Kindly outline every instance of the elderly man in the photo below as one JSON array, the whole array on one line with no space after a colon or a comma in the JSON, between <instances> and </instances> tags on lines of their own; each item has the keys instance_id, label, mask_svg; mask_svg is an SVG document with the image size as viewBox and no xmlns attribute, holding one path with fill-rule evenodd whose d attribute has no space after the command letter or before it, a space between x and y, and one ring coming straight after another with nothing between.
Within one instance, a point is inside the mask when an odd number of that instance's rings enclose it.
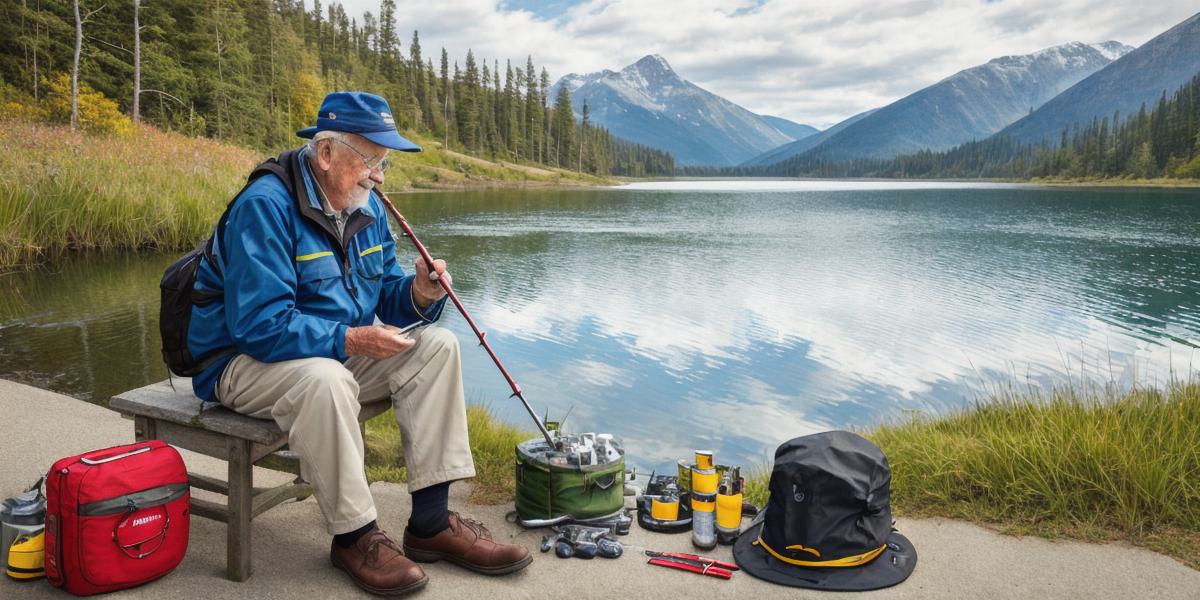
<instances>
[{"instance_id":1,"label":"elderly man","mask_svg":"<svg viewBox=\"0 0 1200 600\"><path fill-rule=\"evenodd\" d=\"M329 93L320 109L316 126L297 132L311 142L256 170L215 231L214 261L203 260L197 274L197 290L220 293L220 301L194 308L188 339L189 351L211 362L192 382L197 396L250 416L274 419L289 436L289 446L300 458L302 477L313 485L318 504L333 537L330 560L364 590L392 596L424 587L427 578L417 563L445 559L483 574L510 574L533 560L523 546L496 544L482 524L448 511L447 494L451 481L475 476L468 440L458 343L452 332L436 327L423 327L439 317L446 299L436 277L450 277L440 259L432 275L418 257L413 275L405 275L397 263L394 243L383 207L371 190L383 183L389 149L420 152L420 148L397 133L386 100L364 92ZM402 433L412 510L403 538L403 550L375 523L377 514L364 472L364 447L357 420L361 403L391 400Z\"/></svg>"}]
</instances>

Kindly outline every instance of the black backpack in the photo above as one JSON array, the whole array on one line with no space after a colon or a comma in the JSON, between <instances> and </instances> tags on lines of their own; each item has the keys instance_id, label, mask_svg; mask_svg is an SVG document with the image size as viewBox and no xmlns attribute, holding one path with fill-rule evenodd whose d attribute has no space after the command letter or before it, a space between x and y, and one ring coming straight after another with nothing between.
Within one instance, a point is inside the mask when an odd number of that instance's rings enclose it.
<instances>
[{"instance_id":1,"label":"black backpack","mask_svg":"<svg viewBox=\"0 0 1200 600\"><path fill-rule=\"evenodd\" d=\"M160 283L161 295L159 326L162 342L163 359L171 373L184 377L193 377L220 359L237 352L236 347L221 348L199 357L192 355L188 348L188 333L193 306L206 306L222 298L223 292L202 291L195 289L196 277L202 258L207 258L220 279L224 277L213 252L213 243L219 243L219 237L226 223L230 210L237 199L259 177L272 174L279 178L293 195L295 184L292 178L298 157L297 151L289 151L276 158L271 158L261 164L251 173L245 186L234 196L219 219L215 232L203 243L177 260L166 269Z\"/></svg>"}]
</instances>

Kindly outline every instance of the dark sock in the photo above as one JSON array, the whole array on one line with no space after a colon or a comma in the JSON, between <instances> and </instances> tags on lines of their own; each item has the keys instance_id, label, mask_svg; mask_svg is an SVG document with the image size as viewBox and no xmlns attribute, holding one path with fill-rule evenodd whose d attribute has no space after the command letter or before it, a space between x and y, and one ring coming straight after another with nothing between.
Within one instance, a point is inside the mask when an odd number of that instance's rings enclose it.
<instances>
[{"instance_id":1,"label":"dark sock","mask_svg":"<svg viewBox=\"0 0 1200 600\"><path fill-rule=\"evenodd\" d=\"M351 532L334 535L334 541L340 548L349 548L359 539L366 534L377 528L377 524L374 520L369 523Z\"/></svg>"},{"instance_id":2,"label":"dark sock","mask_svg":"<svg viewBox=\"0 0 1200 600\"><path fill-rule=\"evenodd\" d=\"M408 524L408 533L423 538L433 537L449 527L448 502L448 492L451 482L445 482L418 490L412 493L412 510Z\"/></svg>"}]
</instances>

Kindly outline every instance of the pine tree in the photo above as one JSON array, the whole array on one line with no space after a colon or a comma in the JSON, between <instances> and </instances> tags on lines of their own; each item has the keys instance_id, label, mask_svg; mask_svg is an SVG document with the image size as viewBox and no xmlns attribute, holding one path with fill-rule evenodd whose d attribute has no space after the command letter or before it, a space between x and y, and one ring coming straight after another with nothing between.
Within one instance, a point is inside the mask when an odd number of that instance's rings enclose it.
<instances>
[{"instance_id":1,"label":"pine tree","mask_svg":"<svg viewBox=\"0 0 1200 600\"><path fill-rule=\"evenodd\" d=\"M396 70L396 65L399 40L396 30L395 15L396 6L394 0L382 0L380 10L379 21L379 53L383 72L386 78L394 81Z\"/></svg>"},{"instance_id":2,"label":"pine tree","mask_svg":"<svg viewBox=\"0 0 1200 600\"><path fill-rule=\"evenodd\" d=\"M480 150L480 110L478 93L479 71L472 51L468 49L464 69L462 73L455 76L456 85L455 96L456 101L459 132L459 140L467 149L475 151Z\"/></svg>"},{"instance_id":3,"label":"pine tree","mask_svg":"<svg viewBox=\"0 0 1200 600\"><path fill-rule=\"evenodd\" d=\"M1137 149L1134 154L1130 159L1129 172L1133 177L1142 178L1151 178L1156 174L1157 168L1151 149L1150 142L1143 142Z\"/></svg>"},{"instance_id":4,"label":"pine tree","mask_svg":"<svg viewBox=\"0 0 1200 600\"><path fill-rule=\"evenodd\" d=\"M524 136L528 144L528 158L541 163L544 151L543 124L544 100L539 92L537 75L533 65L532 56L527 57L526 75L525 117L523 122L527 124Z\"/></svg>"},{"instance_id":5,"label":"pine tree","mask_svg":"<svg viewBox=\"0 0 1200 600\"><path fill-rule=\"evenodd\" d=\"M587 101L585 98L582 108L582 117L579 129L580 139L578 145L578 154L577 171L583 172L583 164L584 150L587 145L587 134L589 126L590 116L590 109Z\"/></svg>"},{"instance_id":6,"label":"pine tree","mask_svg":"<svg viewBox=\"0 0 1200 600\"><path fill-rule=\"evenodd\" d=\"M425 117L424 122L425 126L429 126L428 113L425 109L427 105L427 97L426 78L423 71L424 65L421 54L418 31L414 30L410 45L408 61L409 69L409 78L412 82L412 86L417 106L421 107L422 112Z\"/></svg>"},{"instance_id":7,"label":"pine tree","mask_svg":"<svg viewBox=\"0 0 1200 600\"><path fill-rule=\"evenodd\" d=\"M450 73L450 54L442 48L440 74L420 47L419 32L414 30L406 61L396 37L395 0L382 0L378 14L366 13L360 24L337 2L290 0L213 0L201 3L172 0L114 2L86 18L76 69L74 4L44 0L9 0L10 9L0 24L0 79L22 102L39 103L45 95L42 82L54 74L75 70L80 87L86 85L119 102L120 110L158 127L221 138L271 152L296 143L294 131L311 124L321 99L332 89L366 89L389 98L398 127L439 137L447 147L530 161L551 162L586 172L652 172L672 163L668 154L620 141L589 122L578 124L559 98L555 98L557 110L548 107L549 72L536 67L530 55L523 68L507 62L502 83L498 59L481 65L469 51L463 69ZM1175 124L1186 120L1178 107L1166 117L1171 156L1191 147L1193 135L1181 138ZM96 9L95 0L82 0L88 9Z\"/></svg>"},{"instance_id":8,"label":"pine tree","mask_svg":"<svg viewBox=\"0 0 1200 600\"><path fill-rule=\"evenodd\" d=\"M506 61L506 71L502 105L502 116L500 122L500 128L505 142L505 146L509 153L516 156L520 156L520 121L516 113L519 100L515 86L514 73L510 61Z\"/></svg>"},{"instance_id":9,"label":"pine tree","mask_svg":"<svg viewBox=\"0 0 1200 600\"><path fill-rule=\"evenodd\" d=\"M548 99L550 80L548 72L543 66L540 76L540 85L538 96L542 107L544 139L542 143L543 153L539 155L539 162L549 162L549 152L552 147L551 132L551 115L550 111L546 109L546 103ZM552 164L558 164L557 156Z\"/></svg>"},{"instance_id":10,"label":"pine tree","mask_svg":"<svg viewBox=\"0 0 1200 600\"><path fill-rule=\"evenodd\" d=\"M574 157L574 120L569 91L566 86L560 86L554 104L552 129L554 133L553 145L555 149L553 163L559 166L568 167L572 161L569 159Z\"/></svg>"}]
</instances>

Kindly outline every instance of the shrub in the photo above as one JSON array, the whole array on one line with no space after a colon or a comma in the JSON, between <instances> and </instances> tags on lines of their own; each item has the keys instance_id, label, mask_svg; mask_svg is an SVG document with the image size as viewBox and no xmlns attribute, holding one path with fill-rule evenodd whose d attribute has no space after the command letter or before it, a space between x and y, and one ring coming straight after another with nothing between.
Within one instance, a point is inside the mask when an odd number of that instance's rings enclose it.
<instances>
[{"instance_id":1,"label":"shrub","mask_svg":"<svg viewBox=\"0 0 1200 600\"><path fill-rule=\"evenodd\" d=\"M1172 176L1182 178L1200 179L1200 154L1197 154L1192 160L1179 166L1173 171Z\"/></svg>"},{"instance_id":2,"label":"shrub","mask_svg":"<svg viewBox=\"0 0 1200 600\"><path fill-rule=\"evenodd\" d=\"M45 121L48 117L47 111L35 101L33 97L19 90L15 87L0 81L0 117L5 119L31 121Z\"/></svg>"},{"instance_id":3,"label":"shrub","mask_svg":"<svg viewBox=\"0 0 1200 600\"><path fill-rule=\"evenodd\" d=\"M48 120L48 113L46 109L35 104L27 104L17 101L9 101L0 103L0 113L11 119L42 122Z\"/></svg>"},{"instance_id":4,"label":"shrub","mask_svg":"<svg viewBox=\"0 0 1200 600\"><path fill-rule=\"evenodd\" d=\"M80 80L78 94L78 121L81 128L91 133L104 134L129 135L134 131L130 118L120 112L117 103ZM71 88L70 75L61 72L46 83L49 91L46 103L46 109L50 119L61 122L69 122L71 110Z\"/></svg>"}]
</instances>

